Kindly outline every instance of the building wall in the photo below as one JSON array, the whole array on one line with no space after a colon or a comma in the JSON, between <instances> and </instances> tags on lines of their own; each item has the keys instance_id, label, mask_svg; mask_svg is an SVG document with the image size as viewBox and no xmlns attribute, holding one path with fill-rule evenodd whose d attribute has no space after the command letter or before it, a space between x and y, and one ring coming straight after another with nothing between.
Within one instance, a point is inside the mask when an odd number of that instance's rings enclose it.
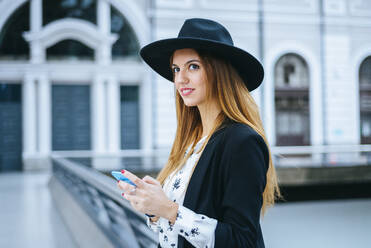
<instances>
[{"instance_id":1,"label":"building wall","mask_svg":"<svg viewBox=\"0 0 371 248\"><path fill-rule=\"evenodd\" d=\"M302 57L308 65L310 85L309 87L310 113L310 124L311 144L316 145L322 144L322 103L320 70L320 41L319 12L318 1L295 1L295 5L292 1L272 1L265 1L264 9L265 37L264 45L265 55L264 66L266 71L264 99L265 103L264 117L264 122L269 141L273 146L276 142L275 137L275 120L274 97L274 70L276 63L280 57L288 53L293 53Z\"/></svg>"},{"instance_id":2,"label":"building wall","mask_svg":"<svg viewBox=\"0 0 371 248\"><path fill-rule=\"evenodd\" d=\"M370 39L371 5L365 1L342 1L324 0L321 11L321 1L313 0L290 1L264 0L264 7L263 48L264 58L260 58L263 63L266 73L263 87L252 94L261 107L263 122L271 145L275 144L274 80L274 66L278 59L286 53L295 53L303 57L308 65L310 73L310 129L312 145L335 144L359 144L359 110L358 71L361 60L370 55ZM197 17L210 18L221 22L229 30L236 45L250 52L259 58L259 40L258 14L259 6L257 1L232 1L227 4L223 1L164 1L158 0L154 12L156 23L156 39L175 37L181 26L186 18ZM175 123L174 96L172 85L161 78L156 77L157 105L156 139L158 147L165 147L171 145L175 131ZM320 29L323 20L323 30Z\"/></svg>"},{"instance_id":3,"label":"building wall","mask_svg":"<svg viewBox=\"0 0 371 248\"><path fill-rule=\"evenodd\" d=\"M288 53L296 53L304 59L308 66L310 77L310 132L312 145L335 144L360 144L360 136L358 71L361 62L371 54L371 5L368 1L354 0L264 0L264 6L257 0L232 0L228 1L216 0L159 0L155 1L143 0L138 1L122 0L96 0L100 3L99 12L103 17L108 13L104 11L106 4L112 4L126 17L134 29L141 46L158 39L176 37L185 19L194 17L209 18L220 22L230 31L235 45L248 51L261 60L265 69L265 78L262 86L252 93L261 109L261 114L270 144L275 146L274 75L275 65L279 58ZM87 26L77 22L61 22L62 29L41 27L39 6L42 0L31 0L31 10L30 28L23 37L30 43L31 52L30 61L0 61L0 80L17 83L22 82L23 96L23 155L24 159L49 156L52 151L51 146L50 91L52 84L64 81L69 83L90 84L92 88L91 98L93 154L102 153L112 153L120 151L119 142L119 114L117 103L109 98L121 84L140 85L140 150L150 153L157 149L168 150L172 144L176 128L175 104L173 84L154 74L144 63L122 62L112 62L107 54L108 43L101 42L99 32L104 32L108 40L114 38L104 27L104 21L96 26ZM76 39L96 49L96 63L57 64L45 61L44 54L46 48L55 42L69 38ZM0 0L0 30L12 13L27 0L16 0L12 1ZM259 10L262 10L263 29L259 28ZM62 31L61 36L55 37L52 32ZM72 35L67 28L75 25ZM264 38L260 44L260 34Z\"/></svg>"},{"instance_id":4,"label":"building wall","mask_svg":"<svg viewBox=\"0 0 371 248\"><path fill-rule=\"evenodd\" d=\"M51 86L55 84L64 84L77 85L86 84L90 85L91 113L91 154L113 154L120 151L120 89L120 85L139 85L140 113L140 149L145 152L152 150L152 94L150 78L143 63L139 61L128 60L118 61L112 61L110 49L117 37L110 32L110 4L123 14L133 28L140 47L149 42L150 38L150 24L146 15L148 6L146 1L97 0L97 25L75 18L60 19L44 26L42 24L42 0L30 0L30 30L25 30L24 38L30 45L30 61L0 61L0 80L8 82L15 82L22 81L23 127L23 143L22 154L25 169L34 168L38 164L31 161L46 158L52 153L51 110ZM94 50L95 58L93 62L75 62L65 61L51 62L46 60L46 49L59 42L68 39L76 40ZM0 1L0 10L3 14L0 18L0 30L11 15L27 1L23 0L15 0L9 4L5 1Z\"/></svg>"}]
</instances>

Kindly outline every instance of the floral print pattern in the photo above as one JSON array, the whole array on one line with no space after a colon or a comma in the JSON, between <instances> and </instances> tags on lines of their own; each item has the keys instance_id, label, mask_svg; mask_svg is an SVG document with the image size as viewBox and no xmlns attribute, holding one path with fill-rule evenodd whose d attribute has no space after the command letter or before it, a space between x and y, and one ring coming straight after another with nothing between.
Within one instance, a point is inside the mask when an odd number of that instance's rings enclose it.
<instances>
[{"instance_id":1,"label":"floral print pattern","mask_svg":"<svg viewBox=\"0 0 371 248\"><path fill-rule=\"evenodd\" d=\"M180 186L181 178L176 178L174 183L173 184L173 192L176 188L177 190Z\"/></svg>"},{"instance_id":2,"label":"floral print pattern","mask_svg":"<svg viewBox=\"0 0 371 248\"><path fill-rule=\"evenodd\" d=\"M165 218L159 218L158 222L152 223L147 217L147 223L150 228L159 234L159 240L161 247L166 248L178 247L178 235L182 236L195 247L214 247L215 238L214 234L217 223L217 220L213 219L201 214L198 214L187 208L182 205L183 203L187 185L190 178L193 167L199 158L200 154L198 153L202 147L206 138L205 135L196 145L194 151L190 156L183 167L178 172L174 173L166 180L163 188L168 197L179 204L179 207L175 223L173 224ZM189 152L192 146L187 149L186 154Z\"/></svg>"}]
</instances>

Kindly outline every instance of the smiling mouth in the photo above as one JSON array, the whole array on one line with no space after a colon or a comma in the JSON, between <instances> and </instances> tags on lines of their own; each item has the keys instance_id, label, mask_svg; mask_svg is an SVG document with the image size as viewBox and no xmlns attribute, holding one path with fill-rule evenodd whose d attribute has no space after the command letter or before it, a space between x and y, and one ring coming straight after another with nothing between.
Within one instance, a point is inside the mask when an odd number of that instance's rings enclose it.
<instances>
[{"instance_id":1,"label":"smiling mouth","mask_svg":"<svg viewBox=\"0 0 371 248\"><path fill-rule=\"evenodd\" d=\"M179 91L181 91L182 96L186 96L190 94L191 94L194 89L190 88L183 88Z\"/></svg>"}]
</instances>

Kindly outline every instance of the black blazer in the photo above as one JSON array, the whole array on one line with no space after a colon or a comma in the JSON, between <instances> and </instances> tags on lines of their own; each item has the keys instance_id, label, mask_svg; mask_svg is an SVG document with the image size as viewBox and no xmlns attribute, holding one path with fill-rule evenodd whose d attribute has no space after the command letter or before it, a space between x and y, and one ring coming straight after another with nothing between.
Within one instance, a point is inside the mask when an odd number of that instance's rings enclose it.
<instances>
[{"instance_id":1,"label":"black blazer","mask_svg":"<svg viewBox=\"0 0 371 248\"><path fill-rule=\"evenodd\" d=\"M265 248L259 220L263 200L262 196L266 183L266 173L268 169L269 159L267 146L261 136L249 126L238 123L231 123L221 128L212 135L202 154L191 178L186 193L183 205L188 208L199 214L203 214L207 216L219 220L215 232L215 247L221 248L230 247L236 248L240 247L249 248ZM185 239L180 234L178 237L178 247L183 248L194 247Z\"/></svg>"}]
</instances>

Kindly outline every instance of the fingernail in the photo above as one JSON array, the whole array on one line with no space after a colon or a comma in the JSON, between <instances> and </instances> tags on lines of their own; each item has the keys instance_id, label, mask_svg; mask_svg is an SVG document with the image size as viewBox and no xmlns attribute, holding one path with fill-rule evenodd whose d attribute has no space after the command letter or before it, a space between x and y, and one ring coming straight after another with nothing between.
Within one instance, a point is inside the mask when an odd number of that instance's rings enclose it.
<instances>
[{"instance_id":1,"label":"fingernail","mask_svg":"<svg viewBox=\"0 0 371 248\"><path fill-rule=\"evenodd\" d=\"M122 171L121 169L121 173L124 174L125 172L124 168Z\"/></svg>"}]
</instances>

